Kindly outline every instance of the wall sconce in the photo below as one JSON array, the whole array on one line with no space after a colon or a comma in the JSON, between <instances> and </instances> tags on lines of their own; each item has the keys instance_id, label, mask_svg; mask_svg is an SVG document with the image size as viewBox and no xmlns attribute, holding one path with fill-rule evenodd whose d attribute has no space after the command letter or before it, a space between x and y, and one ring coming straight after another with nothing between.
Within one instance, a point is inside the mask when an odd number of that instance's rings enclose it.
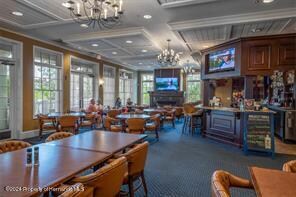
<instances>
[{"instance_id":1,"label":"wall sconce","mask_svg":"<svg viewBox=\"0 0 296 197\"><path fill-rule=\"evenodd\" d=\"M104 80L100 79L99 82L99 87L102 88L104 84Z\"/></svg>"}]
</instances>

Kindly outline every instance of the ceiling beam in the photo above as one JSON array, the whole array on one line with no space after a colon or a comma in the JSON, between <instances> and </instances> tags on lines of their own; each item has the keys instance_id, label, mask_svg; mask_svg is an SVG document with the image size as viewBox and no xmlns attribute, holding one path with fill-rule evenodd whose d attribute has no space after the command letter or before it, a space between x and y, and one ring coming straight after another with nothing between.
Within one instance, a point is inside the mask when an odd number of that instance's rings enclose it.
<instances>
[{"instance_id":1,"label":"ceiling beam","mask_svg":"<svg viewBox=\"0 0 296 197\"><path fill-rule=\"evenodd\" d=\"M175 31L177 30L181 30L198 28L216 26L232 24L248 23L253 22L268 20L271 20L285 18L296 17L296 9L295 7L293 8L280 9L257 12L241 14L224 16L215 17L207 18L177 22L169 23L170 28Z\"/></svg>"}]
</instances>

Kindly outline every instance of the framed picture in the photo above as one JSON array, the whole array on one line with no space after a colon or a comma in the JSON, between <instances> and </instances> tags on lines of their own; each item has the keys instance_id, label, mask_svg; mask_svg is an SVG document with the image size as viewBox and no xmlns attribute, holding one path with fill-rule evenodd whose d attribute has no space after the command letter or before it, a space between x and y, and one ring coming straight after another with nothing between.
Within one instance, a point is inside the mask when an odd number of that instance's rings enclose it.
<instances>
[{"instance_id":1,"label":"framed picture","mask_svg":"<svg viewBox=\"0 0 296 197\"><path fill-rule=\"evenodd\" d=\"M255 99L245 99L244 101L246 111L247 110L254 110L254 107Z\"/></svg>"}]
</instances>

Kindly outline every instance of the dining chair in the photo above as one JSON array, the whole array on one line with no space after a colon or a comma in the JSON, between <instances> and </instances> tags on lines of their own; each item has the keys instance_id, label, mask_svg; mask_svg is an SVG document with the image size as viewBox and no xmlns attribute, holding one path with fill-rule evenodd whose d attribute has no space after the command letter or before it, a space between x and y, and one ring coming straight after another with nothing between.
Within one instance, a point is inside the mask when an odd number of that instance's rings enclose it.
<instances>
[{"instance_id":1,"label":"dining chair","mask_svg":"<svg viewBox=\"0 0 296 197\"><path fill-rule=\"evenodd\" d=\"M146 162L149 143L147 142L143 142L143 143L135 145L129 150L125 153L114 157L124 157L127 159L128 167L128 172L125 176L123 181L123 185L128 185L129 190L128 192L130 197L134 197L134 193L142 186L143 186L145 194L146 197L148 192L145 179L144 172ZM141 184L136 188L134 188L134 182L138 180L142 180L140 182ZM121 193L125 194L127 193L123 191Z\"/></svg>"},{"instance_id":2,"label":"dining chair","mask_svg":"<svg viewBox=\"0 0 296 197\"><path fill-rule=\"evenodd\" d=\"M104 123L103 125L105 129L105 130L115 132L121 132L122 130L122 125L120 125L118 124L118 120L110 117L106 116L103 122Z\"/></svg>"},{"instance_id":3,"label":"dining chair","mask_svg":"<svg viewBox=\"0 0 296 197\"><path fill-rule=\"evenodd\" d=\"M0 142L0 154L3 153L10 152L26 148L30 147L32 145L29 143L24 141L14 140L10 140L6 141Z\"/></svg>"},{"instance_id":4,"label":"dining chair","mask_svg":"<svg viewBox=\"0 0 296 197\"><path fill-rule=\"evenodd\" d=\"M288 172L296 173L296 160L292 160L288 162L286 162L283 166L283 171Z\"/></svg>"},{"instance_id":5,"label":"dining chair","mask_svg":"<svg viewBox=\"0 0 296 197\"><path fill-rule=\"evenodd\" d=\"M154 131L156 136L156 139L159 139L159 135L158 132L160 128L161 120L161 116L160 114L156 114L152 116L151 115L150 121L146 123L145 127L145 131Z\"/></svg>"},{"instance_id":6,"label":"dining chair","mask_svg":"<svg viewBox=\"0 0 296 197\"><path fill-rule=\"evenodd\" d=\"M116 116L120 114L121 112L122 111L117 109L113 109L109 111L108 110L107 116L112 118L116 119Z\"/></svg>"},{"instance_id":7,"label":"dining chair","mask_svg":"<svg viewBox=\"0 0 296 197\"><path fill-rule=\"evenodd\" d=\"M42 138L43 129L44 130L56 130L57 128L56 122L56 118L48 117L48 115L40 114L38 114L37 117L39 121L39 137Z\"/></svg>"},{"instance_id":8,"label":"dining chair","mask_svg":"<svg viewBox=\"0 0 296 197\"><path fill-rule=\"evenodd\" d=\"M79 127L89 127L91 129L95 128L96 120L97 115L93 113L88 113L85 115L86 116L82 118L80 122Z\"/></svg>"},{"instance_id":9,"label":"dining chair","mask_svg":"<svg viewBox=\"0 0 296 197\"><path fill-rule=\"evenodd\" d=\"M247 188L252 189L253 187L252 182L249 180L244 179L231 174L231 173L222 170L218 170L213 173L211 181L212 197L231 197L230 188L231 187Z\"/></svg>"},{"instance_id":10,"label":"dining chair","mask_svg":"<svg viewBox=\"0 0 296 197\"><path fill-rule=\"evenodd\" d=\"M61 194L57 196L59 197L93 197L93 188L87 188L82 185L84 184L78 183L77 183L73 185L64 185L58 190L65 191Z\"/></svg>"},{"instance_id":11,"label":"dining chair","mask_svg":"<svg viewBox=\"0 0 296 197\"><path fill-rule=\"evenodd\" d=\"M182 106L184 106L184 121L182 131L182 133L186 133L187 129L193 136L195 130L199 128L201 130L203 126L202 123L203 123L202 118L203 120L203 110L198 110L193 103L186 103Z\"/></svg>"},{"instance_id":12,"label":"dining chair","mask_svg":"<svg viewBox=\"0 0 296 197\"><path fill-rule=\"evenodd\" d=\"M47 136L47 140L46 138L45 142L49 142L62 139L73 136L73 134L69 132L59 132L51 134L48 138Z\"/></svg>"},{"instance_id":13,"label":"dining chair","mask_svg":"<svg viewBox=\"0 0 296 197\"><path fill-rule=\"evenodd\" d=\"M173 110L166 111L165 114L164 121L167 122L171 122L174 129L175 127L175 111L176 113L175 109L171 109Z\"/></svg>"},{"instance_id":14,"label":"dining chair","mask_svg":"<svg viewBox=\"0 0 296 197\"><path fill-rule=\"evenodd\" d=\"M130 118L125 122L127 122L127 126L126 131L127 133L142 134L144 133L145 123L146 123L145 119L141 118Z\"/></svg>"},{"instance_id":15,"label":"dining chair","mask_svg":"<svg viewBox=\"0 0 296 197\"><path fill-rule=\"evenodd\" d=\"M65 116L61 116L58 120L58 125L59 123L58 127L59 131L73 132L71 133L76 134L78 132L79 126L78 122L79 118L80 117L69 115L63 115Z\"/></svg>"},{"instance_id":16,"label":"dining chair","mask_svg":"<svg viewBox=\"0 0 296 197\"><path fill-rule=\"evenodd\" d=\"M176 107L174 108L175 110L175 115L178 120L179 121L183 115L183 107Z\"/></svg>"},{"instance_id":17,"label":"dining chair","mask_svg":"<svg viewBox=\"0 0 296 197\"><path fill-rule=\"evenodd\" d=\"M121 186L123 182L125 174L127 174L128 170L127 158L123 157L113 160L111 163L107 164L93 173L87 175L76 177L68 182L71 184L76 183L81 183L87 188L91 187L92 189L93 187L93 196L110 197L118 196L120 192Z\"/></svg>"}]
</instances>

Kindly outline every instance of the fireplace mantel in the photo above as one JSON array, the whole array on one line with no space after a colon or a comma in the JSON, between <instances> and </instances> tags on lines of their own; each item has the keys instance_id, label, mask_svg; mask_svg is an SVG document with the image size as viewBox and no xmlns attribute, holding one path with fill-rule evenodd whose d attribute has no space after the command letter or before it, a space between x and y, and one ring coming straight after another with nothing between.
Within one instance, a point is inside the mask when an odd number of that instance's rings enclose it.
<instances>
[{"instance_id":1,"label":"fireplace mantel","mask_svg":"<svg viewBox=\"0 0 296 197\"><path fill-rule=\"evenodd\" d=\"M153 92L149 92L150 98L150 107L154 107L167 105L176 106L182 106L184 102L184 92L182 91L151 91Z\"/></svg>"}]
</instances>

